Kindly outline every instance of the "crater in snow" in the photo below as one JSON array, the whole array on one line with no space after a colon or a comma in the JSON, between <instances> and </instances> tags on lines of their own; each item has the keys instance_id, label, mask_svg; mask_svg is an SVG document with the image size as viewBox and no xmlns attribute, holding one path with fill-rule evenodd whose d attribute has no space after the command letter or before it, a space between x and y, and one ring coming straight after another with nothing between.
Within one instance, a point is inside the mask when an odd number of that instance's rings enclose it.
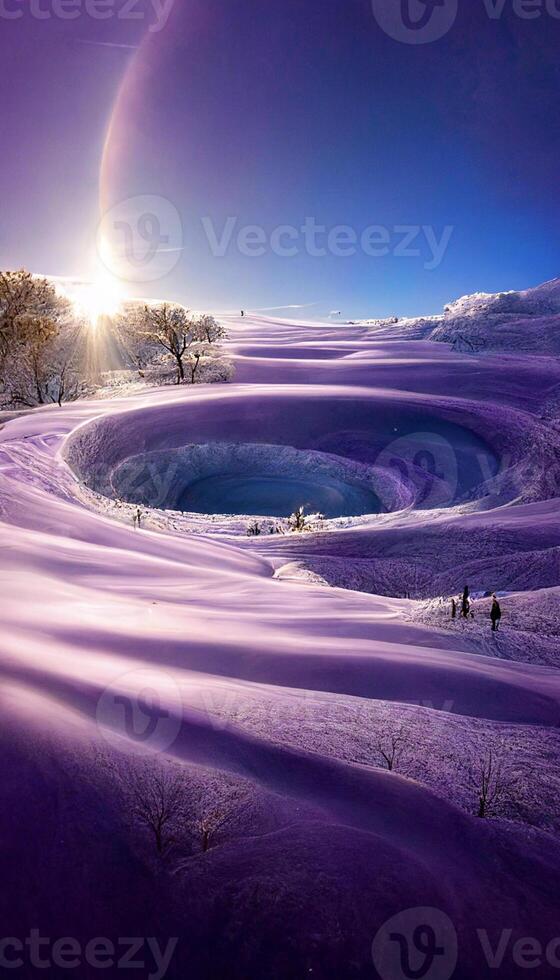
<instances>
[{"instance_id":1,"label":"crater in snow","mask_svg":"<svg viewBox=\"0 0 560 980\"><path fill-rule=\"evenodd\" d=\"M387 500L397 498L401 506L411 502L411 495L399 491L396 479L382 470L321 452L301 450L286 445L207 443L128 458L113 471L112 483L115 494L124 500L169 510L211 514L249 514L257 516L286 517L302 504L310 512L321 512L328 518L378 513L387 509Z\"/></svg>"}]
</instances>

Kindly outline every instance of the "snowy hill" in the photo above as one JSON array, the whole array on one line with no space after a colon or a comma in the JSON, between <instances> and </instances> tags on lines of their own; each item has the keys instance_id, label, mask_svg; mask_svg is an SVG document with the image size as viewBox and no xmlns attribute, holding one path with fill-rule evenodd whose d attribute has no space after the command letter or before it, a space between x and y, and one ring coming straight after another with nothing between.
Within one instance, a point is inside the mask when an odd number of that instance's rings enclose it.
<instances>
[{"instance_id":1,"label":"snowy hill","mask_svg":"<svg viewBox=\"0 0 560 980\"><path fill-rule=\"evenodd\" d=\"M556 279L535 288L523 291L492 294L479 293L461 298L446 307L444 317L428 335L428 339L452 343L455 348L474 351L489 350L560 355L560 280Z\"/></svg>"},{"instance_id":2,"label":"snowy hill","mask_svg":"<svg viewBox=\"0 0 560 980\"><path fill-rule=\"evenodd\" d=\"M390 324L391 335L425 339L452 344L454 349L475 352L483 350L537 354L560 355L560 279L554 279L537 287L521 291L510 291L493 294L477 293L461 297L446 306L442 315L394 320L366 320L359 323L386 334Z\"/></svg>"},{"instance_id":3,"label":"snowy hill","mask_svg":"<svg viewBox=\"0 0 560 980\"><path fill-rule=\"evenodd\" d=\"M1 649L0 838L11 842L3 868L4 935L26 936L28 908L49 936L73 936L84 948L92 936L177 936L180 940L167 980L261 980L265 977L365 980L375 974L371 951L401 910L441 911L450 921L461 958L439 977L524 980L528 972L504 953L503 965L492 970L475 931L484 927L494 950L505 937L533 936L544 950L557 933L559 916L560 630L560 435L542 412L560 383L558 358L470 356L414 337L447 326L453 339L471 330L493 339L556 327L553 287L506 300L527 306L488 313L488 296L461 302L460 313L369 328L231 316L226 321L241 383L148 388L125 399L80 400L17 415L0 430ZM343 516L305 533L247 535L247 509L296 483L303 503L328 490ZM475 619L451 618L450 598L461 595L466 582L472 590ZM488 592L500 595L504 620L496 634L490 629ZM385 507L347 509L364 488L379 497ZM181 513L186 492L207 510ZM225 522L216 505L226 500L237 507ZM375 975L396 980L404 972L391 969ZM171 816L161 831L161 799ZM546 965L533 974L540 980L553 976Z\"/></svg>"},{"instance_id":4,"label":"snowy hill","mask_svg":"<svg viewBox=\"0 0 560 980\"><path fill-rule=\"evenodd\" d=\"M464 296L445 307L445 315L451 317L507 314L519 316L543 316L560 313L560 279L554 279L539 286L522 291L510 291L494 294L480 293Z\"/></svg>"}]
</instances>

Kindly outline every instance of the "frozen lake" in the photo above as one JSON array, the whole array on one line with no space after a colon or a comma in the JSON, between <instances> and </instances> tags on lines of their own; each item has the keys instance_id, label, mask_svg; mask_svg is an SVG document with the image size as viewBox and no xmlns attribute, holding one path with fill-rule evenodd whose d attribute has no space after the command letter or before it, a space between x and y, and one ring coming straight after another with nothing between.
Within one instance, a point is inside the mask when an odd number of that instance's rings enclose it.
<instances>
[{"instance_id":1,"label":"frozen lake","mask_svg":"<svg viewBox=\"0 0 560 980\"><path fill-rule=\"evenodd\" d=\"M257 516L287 517L303 504L308 512L321 512L328 518L376 513L380 511L381 505L377 496L367 489L346 484L333 478L298 479L283 476L261 475L217 474L198 480L187 487L179 501L178 509L197 513L218 514L249 514Z\"/></svg>"}]
</instances>

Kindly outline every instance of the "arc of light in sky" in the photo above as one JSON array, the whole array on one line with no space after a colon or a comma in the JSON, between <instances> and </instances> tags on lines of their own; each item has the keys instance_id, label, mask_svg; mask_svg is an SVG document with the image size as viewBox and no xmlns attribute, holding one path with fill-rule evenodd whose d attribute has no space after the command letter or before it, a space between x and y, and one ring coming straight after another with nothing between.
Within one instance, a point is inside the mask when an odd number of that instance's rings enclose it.
<instances>
[{"instance_id":1,"label":"arc of light in sky","mask_svg":"<svg viewBox=\"0 0 560 980\"><path fill-rule=\"evenodd\" d=\"M142 63L142 56L149 39L145 37L135 51L128 64L121 81L113 104L107 128L102 152L99 173L99 209L101 217L109 207L109 180L112 161L112 155L118 147L117 138L118 140L117 128L122 108L131 88L135 82Z\"/></svg>"},{"instance_id":2,"label":"arc of light in sky","mask_svg":"<svg viewBox=\"0 0 560 980\"><path fill-rule=\"evenodd\" d=\"M139 186L136 168L128 175L124 168L130 144L130 132L135 138L135 129L142 107L140 95L145 91L145 83L152 77L161 52L161 40L156 43L155 37L148 32L129 62L117 91L106 132L100 164L98 193L99 221L96 238L98 266L108 270L124 292L128 292L131 283L144 285L162 278L172 270L179 260L184 248L182 216L172 200L164 196L153 186ZM142 160L138 172L142 173ZM121 184L128 177L127 184Z\"/></svg>"},{"instance_id":3,"label":"arc of light in sky","mask_svg":"<svg viewBox=\"0 0 560 980\"><path fill-rule=\"evenodd\" d=\"M104 216L116 202L111 199L111 181L117 168L119 155L124 146L123 124L126 120L125 106L139 80L140 74L145 64L145 52L151 35L146 34L139 44L134 48L118 88L111 110L104 141L99 168L98 191L99 226L96 237L97 257L97 268L103 268L102 275L106 275L108 268L115 280L115 287L118 280L125 278L119 276L119 257L116 253L114 242L108 240L104 233L102 243L99 239L99 229ZM122 284L120 292L124 292Z\"/></svg>"}]
</instances>

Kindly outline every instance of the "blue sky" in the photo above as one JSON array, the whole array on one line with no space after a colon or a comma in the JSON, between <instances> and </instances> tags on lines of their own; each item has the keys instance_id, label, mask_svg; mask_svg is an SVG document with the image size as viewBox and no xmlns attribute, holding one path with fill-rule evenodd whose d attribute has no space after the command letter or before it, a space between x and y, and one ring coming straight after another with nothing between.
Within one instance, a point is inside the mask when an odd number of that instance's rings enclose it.
<instances>
[{"instance_id":1,"label":"blue sky","mask_svg":"<svg viewBox=\"0 0 560 980\"><path fill-rule=\"evenodd\" d=\"M120 0L114 0L114 17L97 21L85 9L74 19L24 17L2 24L0 51L4 65L1 174L4 193L0 230L0 263L60 275L88 275L94 257L101 180L101 210L141 197L168 202L182 221L183 233L168 233L160 277L138 275L126 288L137 294L178 299L195 308L230 309L310 304L305 316L322 317L334 309L349 317L433 312L464 292L525 287L556 276L559 268L557 163L560 135L558 117L560 20L545 12L533 20L521 20L506 2L501 18L491 19L482 0L463 3L449 32L435 42L415 46L389 37L377 23L369 0L177 0L163 29L155 30L153 0L142 0L145 19L118 18ZM326 229L345 226L358 243L354 254L309 255L303 235L287 231L281 241L297 250L291 257L276 254L269 239L280 225L300 229L307 217ZM235 233L223 256L213 255L202 221L220 233L228 218L235 218ZM236 234L255 225L262 256L242 254ZM375 234L385 254L366 254L358 240L368 226L382 226ZM450 242L436 263L430 241L439 242L445 230ZM110 119L113 123L104 169L100 162ZM420 230L408 244L419 255L400 254L415 226ZM167 210L163 204L161 232L166 235Z\"/></svg>"}]
</instances>

